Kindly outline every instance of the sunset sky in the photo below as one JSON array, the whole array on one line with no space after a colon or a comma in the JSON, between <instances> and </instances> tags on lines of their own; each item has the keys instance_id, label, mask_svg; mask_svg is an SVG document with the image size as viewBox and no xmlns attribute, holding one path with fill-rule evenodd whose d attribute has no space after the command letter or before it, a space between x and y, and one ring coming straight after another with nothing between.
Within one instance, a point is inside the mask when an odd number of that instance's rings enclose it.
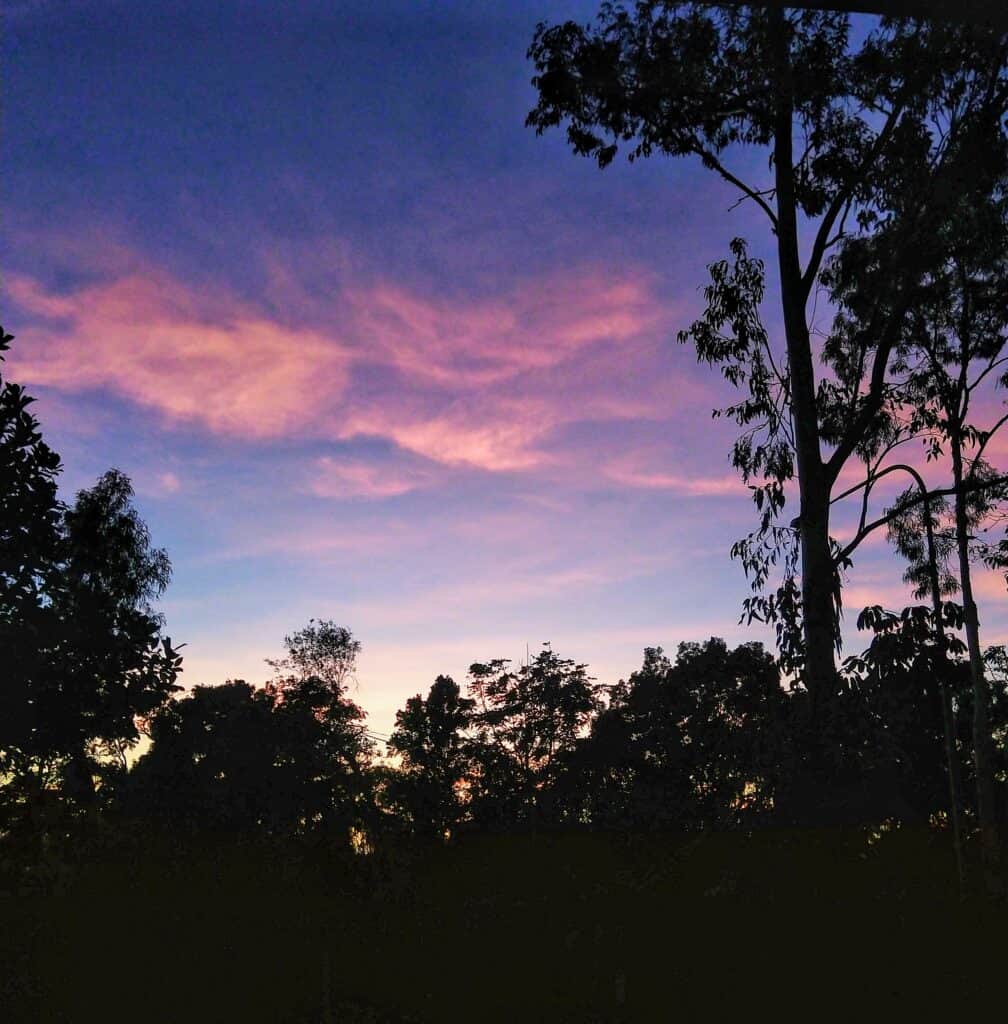
<instances>
[{"instance_id":1,"label":"sunset sky","mask_svg":"<svg viewBox=\"0 0 1008 1024\"><path fill-rule=\"evenodd\" d=\"M9 3L4 34L3 326L17 337L5 372L31 389L47 440L63 455L65 499L113 465L133 478L140 511L175 567L162 607L172 640L186 643L184 684L264 680L285 636L315 616L349 626L363 643L357 696L376 730L389 731L395 710L442 671L462 680L470 661L522 656L545 640L608 683L639 666L643 647L709 638L766 639L766 633L736 625L748 584L727 550L755 522L751 501L729 462L733 426L709 415L732 391L674 338L701 310L707 263L723 257L736 234L770 257L766 221L696 163L658 159L600 169L570 153L560 131L539 138L522 123L535 98L525 54L538 19L589 18L598 5L551 0L196 3L39 0ZM847 607L908 602L882 534L857 557L846 598ZM985 641L1008 639L1003 583L980 581ZM765 154L738 153L733 166L765 173ZM847 646L863 643L847 614Z\"/></svg>"}]
</instances>

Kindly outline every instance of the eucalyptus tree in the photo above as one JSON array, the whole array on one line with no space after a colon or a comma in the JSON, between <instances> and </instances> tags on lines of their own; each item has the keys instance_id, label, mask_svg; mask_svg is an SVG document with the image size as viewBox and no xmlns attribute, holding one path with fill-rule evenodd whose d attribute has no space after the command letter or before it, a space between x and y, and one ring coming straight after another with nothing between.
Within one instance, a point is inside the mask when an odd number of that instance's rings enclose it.
<instances>
[{"instance_id":1,"label":"eucalyptus tree","mask_svg":"<svg viewBox=\"0 0 1008 1024\"><path fill-rule=\"evenodd\" d=\"M983 189L1002 154L997 142L1008 103L1006 36L982 27L884 19L855 47L848 16L839 12L690 5L644 0L631 8L605 3L594 25L539 25L530 49L539 99L527 122L539 132L565 123L572 150L607 166L625 145L632 160L658 154L695 158L762 210L775 243L783 344L773 345L757 319L763 285L741 242L735 244L735 267L712 281L706 314L680 337L748 394L728 410L743 430L732 455L761 512L759 529L734 548L758 589L748 612L778 621L785 639L801 628L802 643L789 642L790 655L811 693L813 715L835 696L841 556L830 534L831 504L840 475L853 457L871 458L890 392L894 351L907 313L918 301L928 269L941 261L940 230L957 213L963 197ZM859 330L849 330L842 316L823 346L814 345L809 304L820 283L835 293L855 266L887 283L858 313ZM767 154L768 180L746 181L733 162L745 147ZM799 510L790 528L779 523L791 481L797 482ZM762 591L782 557L785 579L775 594ZM817 356L827 358L828 370L817 372Z\"/></svg>"},{"instance_id":2,"label":"eucalyptus tree","mask_svg":"<svg viewBox=\"0 0 1008 1024\"><path fill-rule=\"evenodd\" d=\"M963 620L973 694L973 746L978 816L989 861L996 857L996 800L990 720L990 695L985 673L971 563L977 555L975 532L999 512L999 505L1008 495L1008 477L990 462L991 443L1008 419L999 393L1008 383L1008 174L1002 175L986 200L963 203L953 227L942 237L947 259L929 275L927 292L910 313L898 349L897 365L907 376L910 429L924 433L929 461L946 469L951 478L951 508L943 507L945 552L954 555L957 576L954 582L962 593ZM897 538L905 552L915 554L912 538L905 526Z\"/></svg>"}]
</instances>

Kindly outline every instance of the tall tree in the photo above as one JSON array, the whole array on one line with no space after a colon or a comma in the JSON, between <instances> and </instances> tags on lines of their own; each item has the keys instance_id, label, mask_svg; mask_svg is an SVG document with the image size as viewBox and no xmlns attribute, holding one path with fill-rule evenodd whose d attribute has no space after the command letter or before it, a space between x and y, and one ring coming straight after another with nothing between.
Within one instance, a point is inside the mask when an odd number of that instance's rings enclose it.
<instances>
[{"instance_id":1,"label":"tall tree","mask_svg":"<svg viewBox=\"0 0 1008 1024\"><path fill-rule=\"evenodd\" d=\"M1006 103L1005 38L982 28L884 20L853 53L848 16L832 12L689 5L643 0L631 9L605 3L594 26L540 24L529 51L540 101L527 120L539 132L565 122L573 151L609 165L621 144L629 144L631 160L656 153L696 157L764 211L775 239L784 341L780 358L763 361L763 343L737 309L725 305L707 320L707 338L715 347L719 327L729 325L735 363L751 363L757 390L734 413L752 433L735 455L744 476L755 478L754 497L771 512L764 536L783 507L787 482L796 476L800 509L794 524L799 543L804 674L815 709L827 704L838 688L835 666L838 589L836 557L829 530L831 496L840 472L874 431L885 401L893 349L906 312L916 302L925 270L939 258L937 238L977 168L989 160L990 129L999 130ZM833 361L844 364L837 383L817 378L807 305L831 252L853 244L860 261L890 284L884 300L875 301L863 330L833 344ZM730 168L729 159L740 147L760 147L769 155L770 180L749 184ZM799 242L799 223L813 240L803 256ZM701 327L699 355L716 359L714 346L704 353Z\"/></svg>"},{"instance_id":2,"label":"tall tree","mask_svg":"<svg viewBox=\"0 0 1008 1024\"><path fill-rule=\"evenodd\" d=\"M950 612L954 615L959 610L947 607L942 597L955 593L958 584L947 568L953 545L948 536L939 532L940 519L947 509L945 498L927 499L922 504L910 504L928 489L920 475L913 467L905 467L917 486L906 490L895 507L907 506L907 512L894 518L889 525L889 537L908 563L903 580L913 586L915 598L930 598L931 628L934 655L929 666L931 678L937 679L941 701L950 817L960 890L965 886L965 867L963 858L961 813L962 807L960 760L956 733L952 689L952 674L949 654L957 640L949 635L947 628Z\"/></svg>"},{"instance_id":3,"label":"tall tree","mask_svg":"<svg viewBox=\"0 0 1008 1024\"><path fill-rule=\"evenodd\" d=\"M990 720L990 698L980 637L980 621L972 579L975 532L1008 494L1008 479L986 460L992 440L1008 419L994 404L991 392L1008 386L1006 343L1008 339L1008 172L1003 170L1008 158L1004 156L987 195L974 196L972 202L962 204L955 222L943 236L945 259L929 276L927 292L909 314L898 349L900 369L907 374L912 424L925 431L928 459L949 464L953 507L944 534L956 557L973 693L973 751L977 788L977 809L988 867L998 858L995 786ZM1002 152L1008 154L1008 139L998 138Z\"/></svg>"},{"instance_id":4,"label":"tall tree","mask_svg":"<svg viewBox=\"0 0 1008 1024\"><path fill-rule=\"evenodd\" d=\"M589 773L593 818L598 824L645 829L725 828L764 820L777 801L791 769L787 729L790 703L772 655L755 642L730 650L720 638L712 638L704 643L681 643L674 663L658 648L646 649L642 667L614 688L608 708L596 718L582 758Z\"/></svg>"},{"instance_id":5,"label":"tall tree","mask_svg":"<svg viewBox=\"0 0 1008 1024\"><path fill-rule=\"evenodd\" d=\"M62 556L50 580L50 596L56 620L45 648L50 668L49 684L36 696L39 718L38 730L52 748L70 757L65 769L67 785L85 798L90 795L92 770L106 761L123 770L127 750L138 742L137 718L149 715L175 691L182 658L162 634L163 618L150 605L166 589L172 570L165 550L154 548L146 525L132 503L133 489L128 477L116 470L109 470L89 489L81 490L62 518Z\"/></svg>"},{"instance_id":6,"label":"tall tree","mask_svg":"<svg viewBox=\"0 0 1008 1024\"><path fill-rule=\"evenodd\" d=\"M312 619L306 627L284 638L285 656L268 662L277 675L265 687L275 702L278 714L286 718L295 735L304 733L302 742L291 743L291 756L308 758L311 764L304 769L313 774L324 797L318 812L319 821L329 827L353 829L371 817L371 786L366 771L374 747L366 728L366 712L348 696L349 685L355 676L357 659L361 646L350 630L331 621Z\"/></svg>"}]
</instances>

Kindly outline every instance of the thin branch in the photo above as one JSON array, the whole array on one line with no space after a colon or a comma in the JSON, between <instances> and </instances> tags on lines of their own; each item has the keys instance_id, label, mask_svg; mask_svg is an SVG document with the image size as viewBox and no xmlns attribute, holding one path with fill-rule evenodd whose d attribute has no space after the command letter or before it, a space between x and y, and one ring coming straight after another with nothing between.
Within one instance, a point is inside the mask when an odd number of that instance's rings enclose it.
<instances>
[{"instance_id":1,"label":"thin branch","mask_svg":"<svg viewBox=\"0 0 1008 1024\"><path fill-rule=\"evenodd\" d=\"M824 253L837 244L846 236L845 228L848 217L853 205L853 199L851 198L845 204L840 220L840 224L836 234L830 239L826 243L823 251Z\"/></svg>"},{"instance_id":2,"label":"thin branch","mask_svg":"<svg viewBox=\"0 0 1008 1024\"><path fill-rule=\"evenodd\" d=\"M888 143L894 131L898 120L904 109L902 96L890 112L882 129L879 133L853 179L837 193L823 217L816 234L809 260L801 281L803 295L806 300L820 267L833 226L844 207L850 203L856 188L860 185L868 171L883 149Z\"/></svg>"},{"instance_id":3,"label":"thin branch","mask_svg":"<svg viewBox=\"0 0 1008 1024\"><path fill-rule=\"evenodd\" d=\"M919 504L934 498L950 496L957 494L957 488L951 487L923 493L869 524L859 531L848 545L839 552L836 557L838 562L848 557L870 533L882 526L886 525L898 516ZM962 487L960 492L967 493L991 489L1008 484L1008 475L1004 475L988 480L978 480ZM888 468L885 472L901 468L909 471L909 467L899 465ZM866 485L863 483L852 490L856 490Z\"/></svg>"},{"instance_id":4,"label":"thin branch","mask_svg":"<svg viewBox=\"0 0 1008 1024\"><path fill-rule=\"evenodd\" d=\"M711 151L697 144L696 151L706 165L710 168L717 171L725 180L739 188L748 198L752 199L762 208L769 218L775 230L778 223L776 214L762 196L766 194L773 194L773 190L766 190L762 191L754 189L737 177L724 166Z\"/></svg>"},{"instance_id":5,"label":"thin branch","mask_svg":"<svg viewBox=\"0 0 1008 1024\"><path fill-rule=\"evenodd\" d=\"M995 433L1008 419L1008 413L1001 417L989 431L985 432L982 440L973 459L969 473L967 475L967 479L974 479L977 466L980 462L983 451Z\"/></svg>"},{"instance_id":6,"label":"thin branch","mask_svg":"<svg viewBox=\"0 0 1008 1024\"><path fill-rule=\"evenodd\" d=\"M835 480L847 459L852 454L872 419L881 406L890 353L896 341L899 329L910 305L909 288L904 277L900 289L903 293L880 338L873 362L869 388L864 404L831 456L826 466L830 480Z\"/></svg>"},{"instance_id":7,"label":"thin branch","mask_svg":"<svg viewBox=\"0 0 1008 1024\"><path fill-rule=\"evenodd\" d=\"M979 385L986 377L990 373L999 366L1008 362L1008 355L991 361L988 365L972 383L967 386L967 390L973 392Z\"/></svg>"},{"instance_id":8,"label":"thin branch","mask_svg":"<svg viewBox=\"0 0 1008 1024\"><path fill-rule=\"evenodd\" d=\"M869 490L882 478L892 472L903 470L910 472L916 472L911 470L903 464L894 464L879 472L872 473L857 484L831 499L830 505L832 505L853 494L863 489Z\"/></svg>"}]
</instances>

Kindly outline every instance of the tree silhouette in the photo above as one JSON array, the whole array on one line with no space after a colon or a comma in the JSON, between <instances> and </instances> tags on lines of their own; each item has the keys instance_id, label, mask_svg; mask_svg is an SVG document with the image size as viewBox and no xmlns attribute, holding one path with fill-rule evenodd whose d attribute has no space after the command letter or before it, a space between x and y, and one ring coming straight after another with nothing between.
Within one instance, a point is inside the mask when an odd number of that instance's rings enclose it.
<instances>
[{"instance_id":1,"label":"tree silhouette","mask_svg":"<svg viewBox=\"0 0 1008 1024\"><path fill-rule=\"evenodd\" d=\"M149 718L150 750L140 758L123 787L123 804L131 814L182 825L192 834L208 833L256 834L290 838L311 834L335 837L346 845L354 829L369 827L374 819L372 781L367 771L373 746L364 727L365 713L346 696L346 683L353 673L360 645L347 630L328 621L312 621L305 628L285 638L286 656L269 662L279 674L260 689L238 680L218 686L196 686L186 697L172 701Z\"/></svg>"},{"instance_id":2,"label":"tree silhouette","mask_svg":"<svg viewBox=\"0 0 1008 1024\"><path fill-rule=\"evenodd\" d=\"M958 639L949 636L946 626L950 610L942 600L943 596L954 593L958 585L947 569L954 545L953 539L938 530L942 515L948 510L944 498L934 499L909 507L909 503L927 489L917 470L907 467L917 486L904 492L897 501L897 507L908 506L905 514L899 515L889 523L889 539L908 562L903 581L913 585L915 598L929 597L934 654L929 667L940 691L949 796L949 809L960 888L965 886L961 813L962 803L961 768L955 726L949 654Z\"/></svg>"},{"instance_id":3,"label":"tree silhouette","mask_svg":"<svg viewBox=\"0 0 1008 1024\"><path fill-rule=\"evenodd\" d=\"M885 451L920 435L929 463L948 466L951 485L929 495L920 472L910 465L872 466L864 491L859 528L850 548L882 522L888 522L890 537L908 561L907 581L931 597L931 622L942 631L941 596L960 589L973 690L973 753L978 791L977 808L988 862L997 859L994 782L987 693L970 562L976 555L972 536L1005 494L1008 477L998 474L985 458L991 440L1008 417L1003 416L981 430L973 421L985 387L1002 386L1008 378L1003 372L1008 286L1008 142L999 124L980 121L974 126L975 140L970 150L975 159L968 179L947 202L956 215L936 226L936 256L928 264L917 301L906 311L895 342L893 366L902 380L892 388L884 410ZM850 245L832 269L833 295L840 309L838 337L848 338L866 331L877 307L889 301L887 285L873 278L877 249L886 244L886 230L877 237ZM903 493L883 518L867 523L868 501L873 485L894 471L910 474L917 486ZM996 88L981 77L963 83L964 93L948 104L950 116L962 116L977 104L977 93ZM948 562L954 554L958 575L949 573Z\"/></svg>"},{"instance_id":4,"label":"tree silhouette","mask_svg":"<svg viewBox=\"0 0 1008 1024\"><path fill-rule=\"evenodd\" d=\"M775 525L789 481L796 476L801 510L795 520L801 581L799 605L785 583L784 612L803 626L803 673L816 711L839 692L835 661L838 578L829 529L831 494L841 470L875 429L885 399L891 360L900 327L919 294L922 274L940 257L940 227L955 215L958 199L971 188L972 171L987 160L991 125L999 125L1008 93L1002 38L983 28L884 20L855 53L849 51L849 17L840 13L683 5L651 1L627 9L605 3L594 26L540 24L530 49L540 101L527 120L539 132L565 122L572 149L606 166L625 142L633 159L657 153L696 157L764 211L775 238L785 342L779 358L760 361L763 343L743 311L724 303L690 332L701 357L720 362L722 346L737 384L747 379L753 390L733 412L750 437L734 455L763 513L761 528L740 552L755 572L767 571L787 539ZM817 379L807 305L832 250L872 257L873 271L889 284L885 300L874 304L866 330L833 345L833 362L850 371L838 390ZM726 164L731 148L754 145L768 151L772 179L762 187L742 181ZM803 262L798 235L799 218L810 222L812 245ZM779 606L764 602L763 613L779 614Z\"/></svg>"},{"instance_id":5,"label":"tree silhouette","mask_svg":"<svg viewBox=\"0 0 1008 1024\"><path fill-rule=\"evenodd\" d=\"M10 714L4 716L3 770L32 806L41 804L44 790L56 787L64 799L84 805L94 802L96 778L126 769L126 752L140 740L137 719L154 711L174 690L182 658L161 633L162 621L149 605L166 587L171 569L165 552L152 548L148 532L132 503L133 490L127 477L111 469L90 489L82 490L69 509L54 501L53 481L59 464L38 439L36 427L24 420L24 392L11 391L22 416L16 429L36 435L29 449L7 454L7 473L13 464L22 476L34 462L45 468L31 501L18 506L12 513L25 519L9 535L21 545L20 567L4 579L14 581L13 593L5 596L2 615L5 664L14 668L5 681L3 698Z\"/></svg>"},{"instance_id":6,"label":"tree silhouette","mask_svg":"<svg viewBox=\"0 0 1008 1024\"><path fill-rule=\"evenodd\" d=\"M58 620L49 647L56 692L49 695L44 719L54 747L71 755L70 769L77 792L88 794L93 767L111 759L113 767L125 769L125 752L139 740L136 718L149 715L173 693L182 658L161 635L163 620L151 607L150 601L162 594L172 571L165 551L152 547L148 531L132 503L133 489L127 476L111 469L90 489L82 490L64 516L64 557L53 585L52 602Z\"/></svg>"},{"instance_id":7,"label":"tree silhouette","mask_svg":"<svg viewBox=\"0 0 1008 1024\"><path fill-rule=\"evenodd\" d=\"M469 693L475 702L475 738L472 748L474 772L470 785L470 813L477 823L522 823L533 826L555 824L563 812L556 800L555 787L563 771L565 759L575 748L579 738L601 706L598 689L586 672L586 666L561 658L547 646L532 659L512 673L504 660L473 664L470 669Z\"/></svg>"},{"instance_id":8,"label":"tree silhouette","mask_svg":"<svg viewBox=\"0 0 1008 1024\"><path fill-rule=\"evenodd\" d=\"M373 816L373 794L367 770L373 747L365 726L366 713L347 696L348 685L354 677L360 645L349 630L328 620L311 620L305 628L284 638L286 654L282 659L267 661L277 674L265 687L294 737L300 735L302 741L291 743L292 756L307 759L306 767L323 799L315 814L318 822L326 828L350 830Z\"/></svg>"},{"instance_id":9,"label":"tree silhouette","mask_svg":"<svg viewBox=\"0 0 1008 1024\"><path fill-rule=\"evenodd\" d=\"M789 702L772 656L758 644L746 644L729 651L723 640L713 638L703 644L682 643L673 664L658 647L646 649L642 667L613 689L609 707L597 717L583 755L590 772L587 792L602 826L641 829L725 828L765 821L794 767L789 758L788 725Z\"/></svg>"},{"instance_id":10,"label":"tree silhouette","mask_svg":"<svg viewBox=\"0 0 1008 1024\"><path fill-rule=\"evenodd\" d=\"M34 764L48 752L35 736L36 713L32 696L44 671L43 653L53 614L46 593L59 540L60 509L56 481L61 468L59 456L42 440L39 423L28 409L33 400L22 387L0 377L0 663L3 667L0 685L0 776L28 777ZM14 339L0 327L0 361Z\"/></svg>"},{"instance_id":11,"label":"tree silhouette","mask_svg":"<svg viewBox=\"0 0 1008 1024\"><path fill-rule=\"evenodd\" d=\"M273 697L239 679L216 686L195 686L184 698L173 700L151 717L148 727L152 745L132 769L124 794L125 808L160 825L195 833L246 832L288 826L297 809L281 771L276 770L280 734L273 718Z\"/></svg>"},{"instance_id":12,"label":"tree silhouette","mask_svg":"<svg viewBox=\"0 0 1008 1024\"><path fill-rule=\"evenodd\" d=\"M431 687L426 700L418 694L408 700L404 709L396 713L396 726L387 746L401 757L402 768L393 785L393 801L402 805L417 834L441 837L456 826L463 810L458 790L466 774L469 756L463 734L469 725L475 701L461 696L460 688L449 676L439 675Z\"/></svg>"}]
</instances>

